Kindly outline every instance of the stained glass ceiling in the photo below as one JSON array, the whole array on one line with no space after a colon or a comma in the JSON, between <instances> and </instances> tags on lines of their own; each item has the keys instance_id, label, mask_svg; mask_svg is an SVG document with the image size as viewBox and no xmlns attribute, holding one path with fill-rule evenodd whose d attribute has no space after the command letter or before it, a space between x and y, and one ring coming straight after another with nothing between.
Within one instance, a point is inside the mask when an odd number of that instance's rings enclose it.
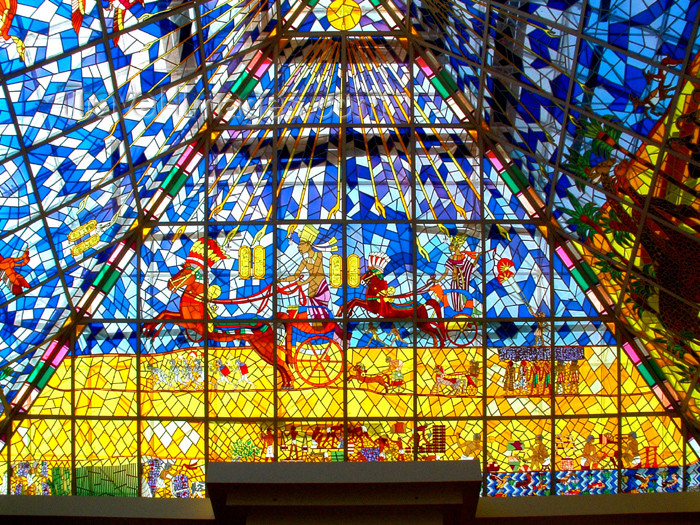
<instances>
[{"instance_id":1,"label":"stained glass ceiling","mask_svg":"<svg viewBox=\"0 0 700 525\"><path fill-rule=\"evenodd\" d=\"M698 176L700 172L699 2L583 0L518 1L372 0L91 1L4 0L0 53L0 359L2 462L15 465L5 489L30 491L13 458L45 462L53 468L51 491L90 493L80 468L118 468L128 476L134 463L149 472L135 493L160 495L151 474L192 465L187 494L200 493L205 462L250 457L290 459L300 431L320 451L340 431L341 444L317 457L328 458L387 457L382 438L415 459L436 459L435 447L484 461L486 495L567 493L557 474L569 470L562 435L618 436L617 461L599 491L625 491L624 467L640 467L623 436L648 436L646 467L650 448L682 444L663 457L668 470L697 463L700 297ZM494 466L498 458L512 470L519 447L530 448L529 470L552 472L528 488L510 486ZM83 453L70 442L111 435ZM685 470L686 489L700 482Z\"/></svg>"}]
</instances>

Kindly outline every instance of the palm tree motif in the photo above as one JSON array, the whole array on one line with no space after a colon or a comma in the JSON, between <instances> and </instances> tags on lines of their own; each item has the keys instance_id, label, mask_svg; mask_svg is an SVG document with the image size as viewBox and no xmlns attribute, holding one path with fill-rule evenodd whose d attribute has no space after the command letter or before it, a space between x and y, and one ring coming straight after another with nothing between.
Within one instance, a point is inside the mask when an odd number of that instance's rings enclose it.
<instances>
[{"instance_id":1,"label":"palm tree motif","mask_svg":"<svg viewBox=\"0 0 700 525\"><path fill-rule=\"evenodd\" d=\"M689 236L700 237L700 213L690 206L672 203L664 198L642 194L632 186L628 171L632 163L651 169L655 166L620 146L617 141L621 133L604 122L593 122L582 120L578 135L589 139L589 149L582 155L577 152L570 153L564 166L583 181L600 186L607 197L604 203L581 204L575 196L568 195L573 208L564 212L571 217L568 223L574 227L583 241L589 243L597 235L609 240L612 251L606 254L598 253L597 269L621 283L624 279L623 271L630 262L625 254L639 234L641 264L632 264L633 275L629 279L627 303L635 310L655 314L666 332L671 345L680 345L693 356L695 361L700 359L685 341L700 339L700 244L691 240ZM677 188L692 192L677 174L660 171L658 175ZM622 154L627 158L619 162L611 157L613 153ZM644 209L647 199L649 212L644 218L639 210ZM651 296L657 296L658 301L650 301Z\"/></svg>"}]
</instances>

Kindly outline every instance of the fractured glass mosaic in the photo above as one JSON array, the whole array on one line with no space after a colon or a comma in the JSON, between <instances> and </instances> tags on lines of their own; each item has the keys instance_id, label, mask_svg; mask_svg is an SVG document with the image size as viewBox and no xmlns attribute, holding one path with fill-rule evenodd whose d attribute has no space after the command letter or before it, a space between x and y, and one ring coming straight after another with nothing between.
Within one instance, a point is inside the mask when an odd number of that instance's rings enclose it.
<instances>
[{"instance_id":1,"label":"fractured glass mosaic","mask_svg":"<svg viewBox=\"0 0 700 525\"><path fill-rule=\"evenodd\" d=\"M700 55L699 0L0 0L0 494L205 498L207 466L213 462L477 460L482 467L484 497L700 491Z\"/></svg>"}]
</instances>

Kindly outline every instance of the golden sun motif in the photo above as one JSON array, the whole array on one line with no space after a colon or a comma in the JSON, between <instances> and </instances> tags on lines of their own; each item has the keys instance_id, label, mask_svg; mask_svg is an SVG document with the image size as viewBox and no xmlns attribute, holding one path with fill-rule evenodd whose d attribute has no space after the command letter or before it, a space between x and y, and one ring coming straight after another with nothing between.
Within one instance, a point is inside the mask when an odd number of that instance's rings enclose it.
<instances>
[{"instance_id":1,"label":"golden sun motif","mask_svg":"<svg viewBox=\"0 0 700 525\"><path fill-rule=\"evenodd\" d=\"M328 21L335 29L342 30L350 30L357 26L361 17L361 9L357 2L353 0L334 0L328 8L326 13Z\"/></svg>"}]
</instances>

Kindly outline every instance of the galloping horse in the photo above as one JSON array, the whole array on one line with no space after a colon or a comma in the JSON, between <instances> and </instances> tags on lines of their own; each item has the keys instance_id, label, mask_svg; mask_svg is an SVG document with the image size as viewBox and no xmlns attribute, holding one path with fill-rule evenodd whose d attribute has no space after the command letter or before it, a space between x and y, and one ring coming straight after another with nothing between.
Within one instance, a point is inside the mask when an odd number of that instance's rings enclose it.
<instances>
[{"instance_id":1,"label":"galloping horse","mask_svg":"<svg viewBox=\"0 0 700 525\"><path fill-rule=\"evenodd\" d=\"M350 316L355 308L361 308L382 318L391 318L412 320L414 316L414 307L417 315L417 327L422 331L432 337L434 346L444 347L445 337L442 328L442 323L429 320L426 305L431 306L439 318L441 314L441 307L439 302L431 298L424 303L416 306L413 302L398 304L392 303L388 293L388 284L380 272L370 269L362 275L361 280L366 286L366 292L365 299L353 299L339 309L337 316L341 318L344 308L347 308L347 315Z\"/></svg>"},{"instance_id":2,"label":"galloping horse","mask_svg":"<svg viewBox=\"0 0 700 525\"><path fill-rule=\"evenodd\" d=\"M435 393L441 393L443 387L450 389L452 394L457 395L467 394L469 386L476 389L476 385L470 375L466 374L455 374L447 375L442 367L440 366L435 368L435 384L434 389Z\"/></svg>"},{"instance_id":3,"label":"galloping horse","mask_svg":"<svg viewBox=\"0 0 700 525\"><path fill-rule=\"evenodd\" d=\"M365 384L372 384L376 383L384 388L385 393L389 393L389 388L390 378L389 374L385 372L381 372L377 374L367 374L366 369L362 363L349 368L347 377L348 381L353 380L353 379Z\"/></svg>"},{"instance_id":4,"label":"galloping horse","mask_svg":"<svg viewBox=\"0 0 700 525\"><path fill-rule=\"evenodd\" d=\"M166 323L173 323L200 336L196 339L187 334L188 338L194 342L202 341L205 336L205 322L210 326L206 336L210 341L225 342L241 340L246 341L257 354L267 363L274 366L274 334L269 324L254 319L248 320L241 319L217 320L208 309L204 297L203 269L196 264L186 263L182 269L168 281L168 289L172 291L184 288L178 312L166 310L162 312L151 322L144 324L143 334L147 337L156 338ZM290 369L292 361L291 350L287 348L277 361L277 366L282 379L281 388L289 388L293 386L294 378Z\"/></svg>"}]
</instances>

